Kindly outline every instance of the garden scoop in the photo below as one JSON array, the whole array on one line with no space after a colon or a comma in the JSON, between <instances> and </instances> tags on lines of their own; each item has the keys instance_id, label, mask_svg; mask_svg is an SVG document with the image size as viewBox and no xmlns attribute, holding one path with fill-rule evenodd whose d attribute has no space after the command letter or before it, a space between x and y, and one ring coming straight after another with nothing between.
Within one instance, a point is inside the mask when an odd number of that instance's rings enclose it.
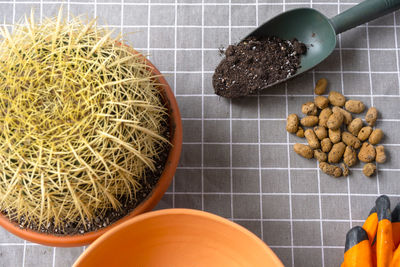
<instances>
[{"instance_id":1,"label":"garden scoop","mask_svg":"<svg viewBox=\"0 0 400 267\"><path fill-rule=\"evenodd\" d=\"M296 38L308 47L306 54L301 56L301 66L294 75L290 76L286 79L280 80L265 87L270 87L276 84L286 81L311 69L320 63L330 55L336 46L336 35L362 24L394 11L400 8L400 0L365 0L359 4L330 19L315 9L305 8L294 9L283 13L273 18L259 27L248 35L246 38L251 36L260 37L267 37L276 36L282 39L289 40Z\"/></svg>"}]
</instances>

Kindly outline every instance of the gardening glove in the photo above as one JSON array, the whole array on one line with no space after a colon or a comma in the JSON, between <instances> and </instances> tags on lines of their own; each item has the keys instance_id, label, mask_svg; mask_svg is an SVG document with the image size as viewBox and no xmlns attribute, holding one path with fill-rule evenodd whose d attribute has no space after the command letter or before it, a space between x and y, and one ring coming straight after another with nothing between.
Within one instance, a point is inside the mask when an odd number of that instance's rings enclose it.
<instances>
[{"instance_id":1,"label":"gardening glove","mask_svg":"<svg viewBox=\"0 0 400 267\"><path fill-rule=\"evenodd\" d=\"M375 205L371 210L369 214L362 227L367 233L370 244L372 245L376 235L378 224L378 217Z\"/></svg>"},{"instance_id":2,"label":"gardening glove","mask_svg":"<svg viewBox=\"0 0 400 267\"><path fill-rule=\"evenodd\" d=\"M376 249L377 267L389 267L392 261L394 248L392 228L390 206L390 201L388 197L382 194L376 201L376 207L378 218L378 225L376 237Z\"/></svg>"},{"instance_id":3,"label":"gardening glove","mask_svg":"<svg viewBox=\"0 0 400 267\"><path fill-rule=\"evenodd\" d=\"M399 267L400 265L400 245L395 251L393 255L393 257L391 262L390 267Z\"/></svg>"},{"instance_id":4,"label":"gardening glove","mask_svg":"<svg viewBox=\"0 0 400 267\"><path fill-rule=\"evenodd\" d=\"M346 236L344 259L342 267L373 267L372 260L372 249L369 241L367 232L360 226L356 226L349 230Z\"/></svg>"},{"instance_id":5,"label":"gardening glove","mask_svg":"<svg viewBox=\"0 0 400 267\"><path fill-rule=\"evenodd\" d=\"M400 242L400 201L396 206L392 212L392 225L393 237L394 247L396 248L399 246Z\"/></svg>"},{"instance_id":6,"label":"gardening glove","mask_svg":"<svg viewBox=\"0 0 400 267\"><path fill-rule=\"evenodd\" d=\"M362 227L367 232L369 240L372 250L372 262L374 267L376 267L376 236L378 225L378 217L375 205L371 210L368 217L364 223Z\"/></svg>"}]
</instances>

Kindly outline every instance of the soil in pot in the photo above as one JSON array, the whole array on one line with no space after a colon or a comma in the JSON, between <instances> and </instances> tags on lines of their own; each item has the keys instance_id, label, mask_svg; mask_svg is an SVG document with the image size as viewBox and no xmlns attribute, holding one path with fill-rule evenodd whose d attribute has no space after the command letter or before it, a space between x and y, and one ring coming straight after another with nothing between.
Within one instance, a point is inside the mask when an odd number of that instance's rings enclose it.
<instances>
[{"instance_id":1,"label":"soil in pot","mask_svg":"<svg viewBox=\"0 0 400 267\"><path fill-rule=\"evenodd\" d=\"M300 56L306 53L306 46L296 39L290 40L285 40L275 37L264 37L260 38L250 37L235 45L230 45L225 52L225 57L217 67L213 76L213 85L216 94L228 98L234 98L256 93L268 85L287 78L295 74L300 65Z\"/></svg>"},{"instance_id":2,"label":"soil in pot","mask_svg":"<svg viewBox=\"0 0 400 267\"><path fill-rule=\"evenodd\" d=\"M164 168L170 147L170 130L168 108L157 79L142 55L133 52L130 48L120 44L120 39L111 38L111 31L97 27L94 21L86 23L75 17L69 22L62 21L60 16L53 19L45 19L42 25L28 19L24 25L15 25L12 34L5 27L0 30L0 50L4 52L0 56L0 159L0 211L23 228L51 234L65 235L89 232L105 227L126 215L146 199L158 181Z\"/></svg>"}]
</instances>

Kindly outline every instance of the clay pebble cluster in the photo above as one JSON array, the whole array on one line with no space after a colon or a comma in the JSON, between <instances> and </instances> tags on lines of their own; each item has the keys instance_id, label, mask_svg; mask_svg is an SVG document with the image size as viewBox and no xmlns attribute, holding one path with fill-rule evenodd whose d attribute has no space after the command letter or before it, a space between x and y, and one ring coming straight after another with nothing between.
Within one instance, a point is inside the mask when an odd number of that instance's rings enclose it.
<instances>
[{"instance_id":1,"label":"clay pebble cluster","mask_svg":"<svg viewBox=\"0 0 400 267\"><path fill-rule=\"evenodd\" d=\"M376 163L385 163L386 157L384 146L379 144L384 134L382 130L378 128L374 128L378 115L378 110L374 107L369 108L365 116L366 126L361 118L353 118L353 114L362 114L365 110L365 106L363 102L359 100L346 100L345 96L338 92L331 91L327 97L323 96L326 90L328 82L324 77L316 83L315 92L316 96L313 102L308 102L303 104L301 110L306 116L300 119L296 114L290 114L287 118L286 130L290 133L295 134L299 137L305 137L308 144L295 143L294 147L294 151L299 155L305 158L310 159L314 158L318 160L320 169L325 173L334 177L349 176L349 167L353 166L359 161L364 162L363 171L364 175L371 177L376 171Z\"/></svg>"}]
</instances>

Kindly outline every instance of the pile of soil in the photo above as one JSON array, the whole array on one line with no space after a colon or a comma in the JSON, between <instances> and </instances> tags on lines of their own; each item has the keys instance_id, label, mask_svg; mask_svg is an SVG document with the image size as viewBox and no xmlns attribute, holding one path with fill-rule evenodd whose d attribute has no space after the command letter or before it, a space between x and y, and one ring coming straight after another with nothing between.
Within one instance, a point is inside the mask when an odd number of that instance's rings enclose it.
<instances>
[{"instance_id":1,"label":"pile of soil","mask_svg":"<svg viewBox=\"0 0 400 267\"><path fill-rule=\"evenodd\" d=\"M300 56L306 53L307 49L305 45L296 39L290 40L285 40L275 37L250 37L235 45L230 45L225 52L225 57L217 67L213 76L213 85L216 94L228 98L234 98L248 95L259 91L269 85L294 75L300 66Z\"/></svg>"}]
</instances>

